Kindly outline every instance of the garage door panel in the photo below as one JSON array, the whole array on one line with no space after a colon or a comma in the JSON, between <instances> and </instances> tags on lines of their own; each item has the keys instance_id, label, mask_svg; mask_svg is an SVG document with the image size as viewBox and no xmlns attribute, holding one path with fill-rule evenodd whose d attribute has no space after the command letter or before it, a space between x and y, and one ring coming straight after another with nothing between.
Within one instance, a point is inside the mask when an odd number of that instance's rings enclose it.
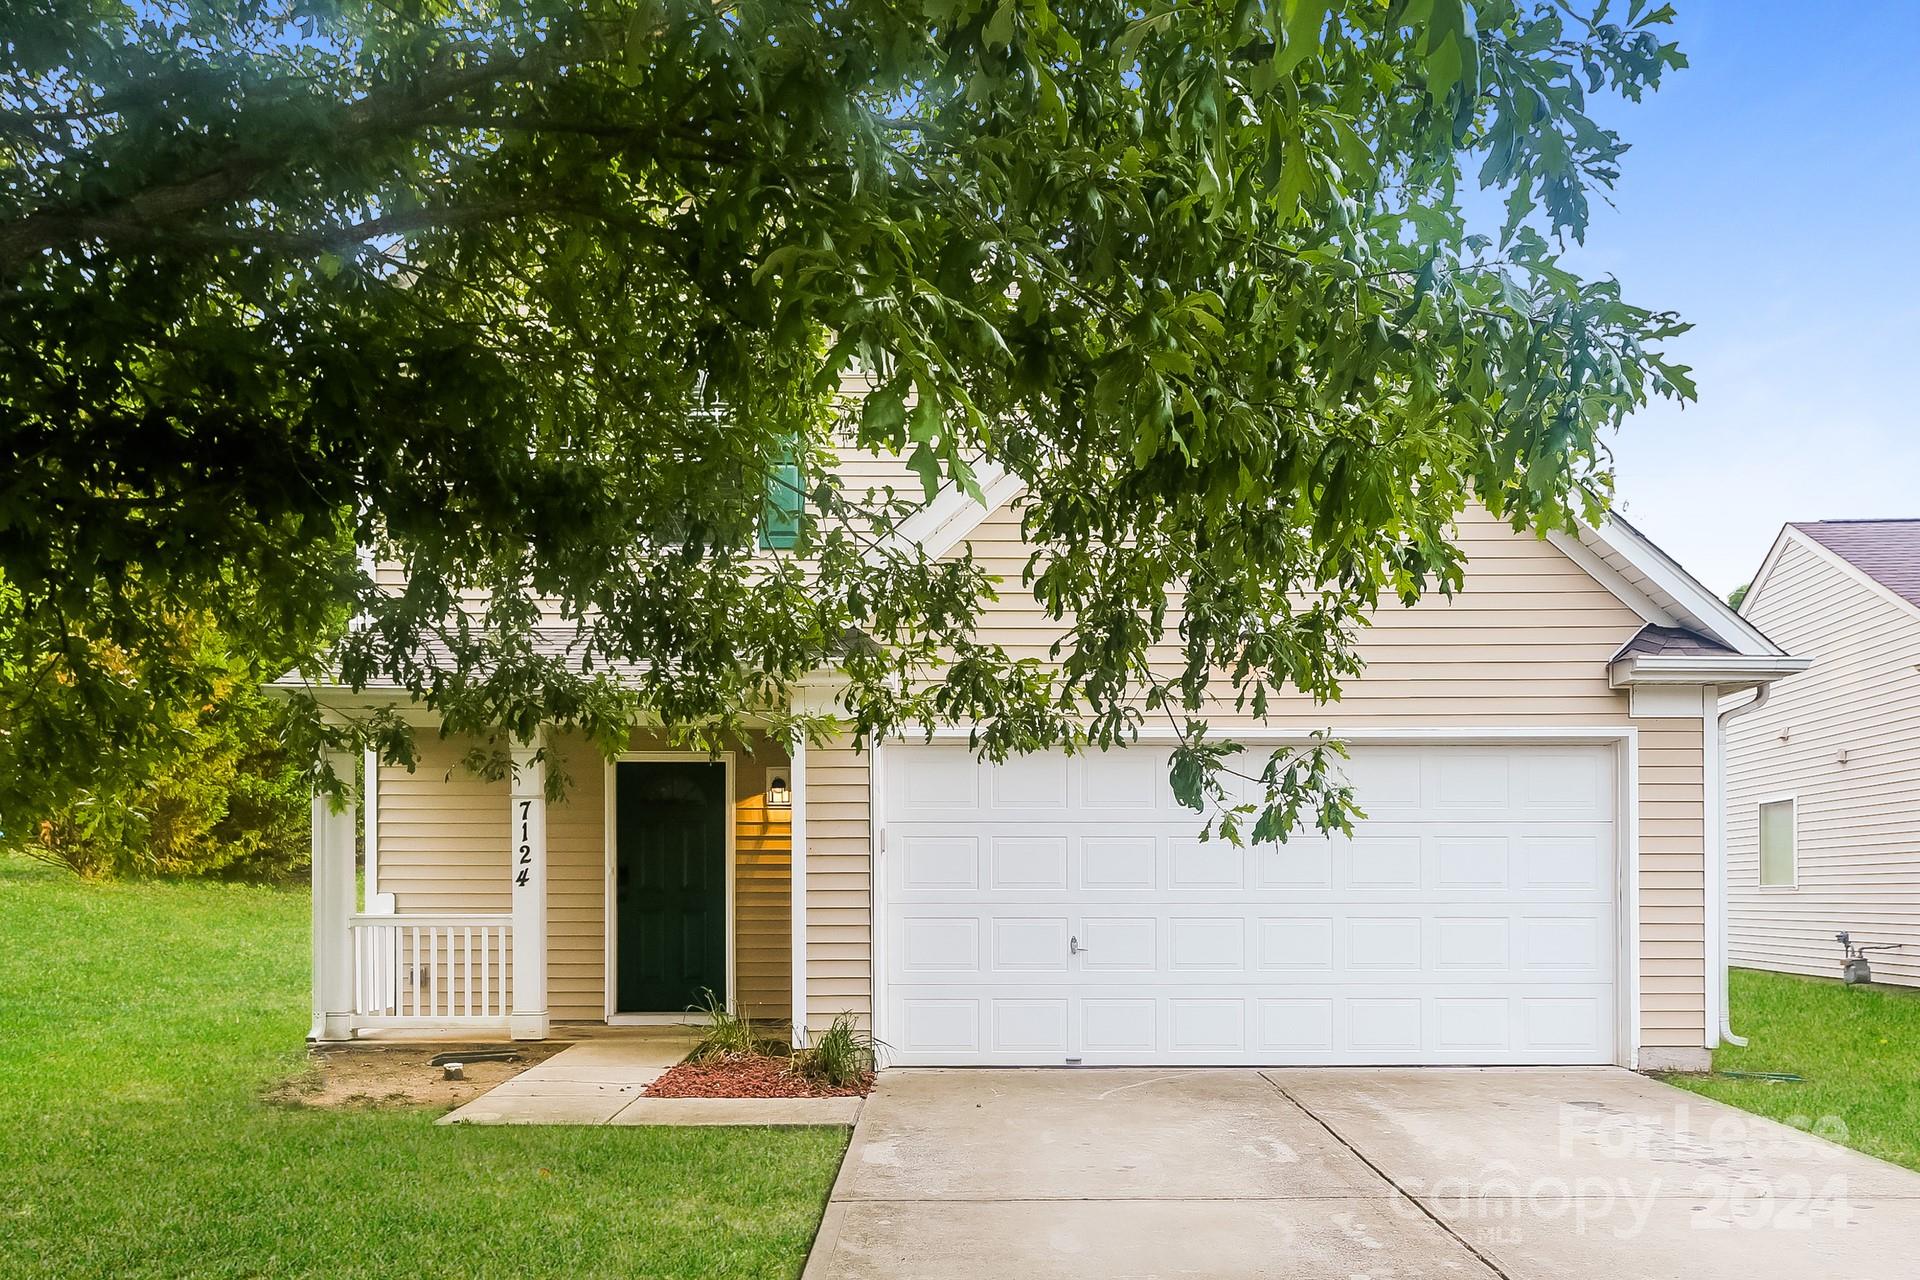
<instances>
[{"instance_id":1,"label":"garage door panel","mask_svg":"<svg viewBox=\"0 0 1920 1280\"><path fill-rule=\"evenodd\" d=\"M1063 830L1037 834L1025 824L1006 834L954 835L951 825L889 823L889 833L904 865L892 885L898 902L1001 896L1013 900L1095 901L1132 896L1232 896L1279 901L1320 896L1388 901L1408 895L1435 901L1478 901L1492 894L1515 899L1611 901L1614 894L1611 824L1559 822L1493 829L1487 824L1367 824L1367 834L1350 841L1301 836L1283 845L1237 846L1188 831Z\"/></svg>"},{"instance_id":2,"label":"garage door panel","mask_svg":"<svg viewBox=\"0 0 1920 1280\"><path fill-rule=\"evenodd\" d=\"M1202 988L1147 996L1122 991L1085 993L1076 986L1038 986L1019 994L985 997L961 988L934 988L890 1001L889 1049L895 1058L939 1058L944 1065L1057 1065L1074 1059L1084 1064L1250 1065L1340 1063L1481 1065L1510 1059L1542 1064L1573 1064L1600 1061L1609 1050L1611 993L1609 986L1520 988L1462 984L1429 999L1396 987L1358 988L1342 983L1253 988L1230 993Z\"/></svg>"},{"instance_id":3,"label":"garage door panel","mask_svg":"<svg viewBox=\"0 0 1920 1280\"><path fill-rule=\"evenodd\" d=\"M1159 886L1159 842L1152 836L1083 834L1077 838L1078 887L1085 892L1151 892Z\"/></svg>"},{"instance_id":4,"label":"garage door panel","mask_svg":"<svg viewBox=\"0 0 1920 1280\"><path fill-rule=\"evenodd\" d=\"M1287 844L1245 848L1199 838L1202 819L1171 802L1162 751L1131 751L982 765L958 747L888 749L885 768L885 1019L891 1061L925 1065L1101 1063L1572 1063L1613 1061L1617 1008L1612 752L1604 747L1425 746L1357 748L1348 767L1366 814L1351 837L1305 833Z\"/></svg>"},{"instance_id":5,"label":"garage door panel","mask_svg":"<svg viewBox=\"0 0 1920 1280\"><path fill-rule=\"evenodd\" d=\"M995 890L1037 891L1055 890L1064 891L1069 887L1069 838L1063 834L1038 836L992 836L988 842L989 884Z\"/></svg>"}]
</instances>

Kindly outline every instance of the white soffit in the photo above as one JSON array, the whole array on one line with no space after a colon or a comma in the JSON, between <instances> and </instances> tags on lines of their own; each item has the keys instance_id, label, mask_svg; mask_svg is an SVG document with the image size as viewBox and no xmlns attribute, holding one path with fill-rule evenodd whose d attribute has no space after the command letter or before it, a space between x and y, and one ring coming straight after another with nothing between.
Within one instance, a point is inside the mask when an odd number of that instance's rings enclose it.
<instances>
[{"instance_id":1,"label":"white soffit","mask_svg":"<svg viewBox=\"0 0 1920 1280\"><path fill-rule=\"evenodd\" d=\"M1597 528L1584 528L1578 539L1563 533L1549 533L1548 538L1645 619L1655 625L1684 627L1710 637L1742 656L1780 658L1785 652L1624 520L1608 515Z\"/></svg>"}]
</instances>

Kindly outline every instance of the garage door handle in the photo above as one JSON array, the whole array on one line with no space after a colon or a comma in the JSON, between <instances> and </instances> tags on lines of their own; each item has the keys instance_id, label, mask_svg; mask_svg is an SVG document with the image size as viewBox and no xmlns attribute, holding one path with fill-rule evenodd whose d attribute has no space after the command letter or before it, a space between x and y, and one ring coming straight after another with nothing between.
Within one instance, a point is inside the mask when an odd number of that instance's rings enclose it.
<instances>
[{"instance_id":1,"label":"garage door handle","mask_svg":"<svg viewBox=\"0 0 1920 1280\"><path fill-rule=\"evenodd\" d=\"M1070 936L1070 954L1076 955L1088 952L1089 949L1082 947L1078 942L1077 936Z\"/></svg>"}]
</instances>

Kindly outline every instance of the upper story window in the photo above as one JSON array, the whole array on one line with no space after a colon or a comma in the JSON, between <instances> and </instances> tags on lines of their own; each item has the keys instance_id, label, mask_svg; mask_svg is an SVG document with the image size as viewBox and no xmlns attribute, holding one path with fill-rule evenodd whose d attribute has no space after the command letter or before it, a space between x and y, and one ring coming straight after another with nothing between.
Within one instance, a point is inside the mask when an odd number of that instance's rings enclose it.
<instances>
[{"instance_id":1,"label":"upper story window","mask_svg":"<svg viewBox=\"0 0 1920 1280\"><path fill-rule=\"evenodd\" d=\"M1763 802L1758 806L1759 826L1759 882L1762 887L1797 887L1797 842L1796 801L1792 798Z\"/></svg>"}]
</instances>

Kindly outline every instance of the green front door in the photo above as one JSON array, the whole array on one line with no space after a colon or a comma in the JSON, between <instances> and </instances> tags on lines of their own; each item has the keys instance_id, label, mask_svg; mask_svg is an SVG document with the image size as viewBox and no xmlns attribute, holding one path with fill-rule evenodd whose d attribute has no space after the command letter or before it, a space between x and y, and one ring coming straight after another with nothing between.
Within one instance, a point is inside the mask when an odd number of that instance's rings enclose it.
<instances>
[{"instance_id":1,"label":"green front door","mask_svg":"<svg viewBox=\"0 0 1920 1280\"><path fill-rule=\"evenodd\" d=\"M679 1013L703 1001L706 990L726 999L726 765L702 762L620 762L616 767L617 1011L641 1013Z\"/></svg>"}]
</instances>

